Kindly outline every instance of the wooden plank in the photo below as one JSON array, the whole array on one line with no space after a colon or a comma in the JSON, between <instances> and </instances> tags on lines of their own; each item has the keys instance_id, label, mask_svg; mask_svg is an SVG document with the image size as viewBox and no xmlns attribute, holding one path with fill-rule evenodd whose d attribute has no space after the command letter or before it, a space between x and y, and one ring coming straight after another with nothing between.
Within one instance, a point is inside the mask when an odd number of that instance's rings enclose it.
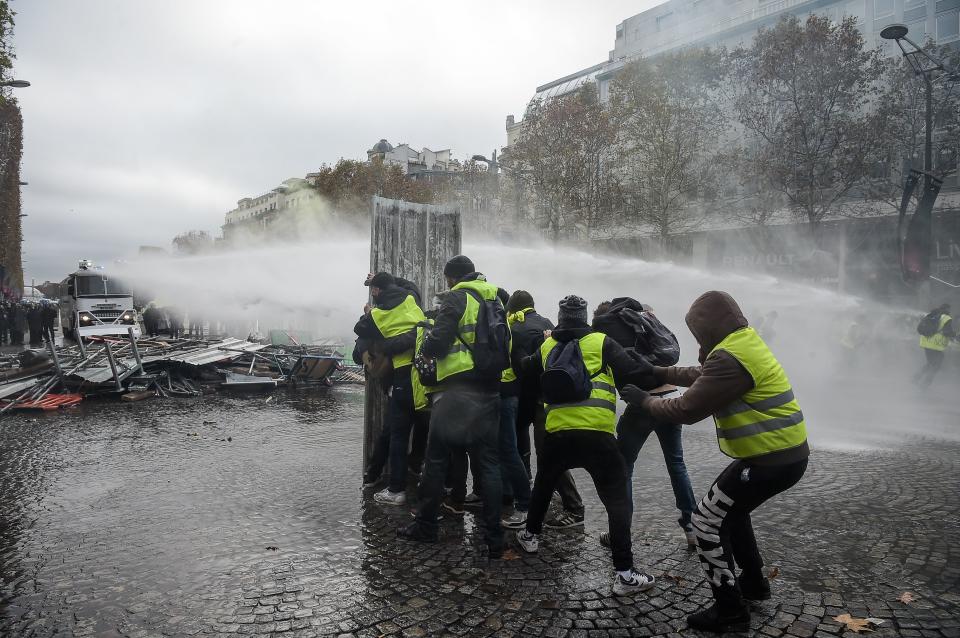
<instances>
[{"instance_id":1,"label":"wooden plank","mask_svg":"<svg viewBox=\"0 0 960 638\"><path fill-rule=\"evenodd\" d=\"M447 288L441 271L446 262L461 251L461 216L459 208L420 204L374 197L372 201L370 272L385 271L416 283L422 292L422 303L427 308L431 307L435 295ZM366 385L363 446L363 465L365 469L373 450L374 443L383 428L387 399L382 382L368 378Z\"/></svg>"}]
</instances>

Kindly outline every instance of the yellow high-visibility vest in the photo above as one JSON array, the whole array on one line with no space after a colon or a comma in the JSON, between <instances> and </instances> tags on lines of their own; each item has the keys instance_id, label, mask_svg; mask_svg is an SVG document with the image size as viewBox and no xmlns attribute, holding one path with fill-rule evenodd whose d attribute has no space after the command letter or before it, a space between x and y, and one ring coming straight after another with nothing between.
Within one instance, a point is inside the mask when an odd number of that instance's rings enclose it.
<instances>
[{"instance_id":1,"label":"yellow high-visibility vest","mask_svg":"<svg viewBox=\"0 0 960 638\"><path fill-rule=\"evenodd\" d=\"M448 353L437 362L437 376L438 382L442 382L451 376L472 370L474 366L474 360L469 348L475 343L476 335L475 333L480 309L480 304L473 295L465 292L466 302L466 307L458 323L458 333L460 337L453 342ZM455 285L451 290L474 290L484 301L492 301L496 299L498 288L482 279L462 282Z\"/></svg>"},{"instance_id":2,"label":"yellow high-visibility vest","mask_svg":"<svg viewBox=\"0 0 960 638\"><path fill-rule=\"evenodd\" d=\"M408 295L400 305L390 309L372 308L371 317L383 336L387 339L401 335L414 329L417 323L425 320L425 316L412 295ZM412 348L392 356L394 370L412 363L414 350Z\"/></svg>"},{"instance_id":3,"label":"yellow high-visibility vest","mask_svg":"<svg viewBox=\"0 0 960 638\"><path fill-rule=\"evenodd\" d=\"M614 435L616 426L616 391L614 378L609 366L603 367L602 350L605 334L594 332L582 337L579 341L584 363L591 379L591 392L588 399L578 402L545 405L546 415L545 429L548 433L576 429L600 431ZM543 366L546 370L548 358L552 350L560 344L550 336L541 346L540 351Z\"/></svg>"},{"instance_id":4,"label":"yellow high-visibility vest","mask_svg":"<svg viewBox=\"0 0 960 638\"><path fill-rule=\"evenodd\" d=\"M937 331L934 335L928 337L921 335L920 342L920 347L941 352L946 350L949 341L942 331L951 320L950 316L945 313L941 315Z\"/></svg>"},{"instance_id":5,"label":"yellow high-visibility vest","mask_svg":"<svg viewBox=\"0 0 960 638\"><path fill-rule=\"evenodd\" d=\"M804 417L785 372L766 344L753 328L748 327L731 333L710 352L722 350L736 358L754 380L754 387L740 398L715 414L716 430L720 449L728 456L739 459L750 458L799 446L807 440Z\"/></svg>"}]
</instances>

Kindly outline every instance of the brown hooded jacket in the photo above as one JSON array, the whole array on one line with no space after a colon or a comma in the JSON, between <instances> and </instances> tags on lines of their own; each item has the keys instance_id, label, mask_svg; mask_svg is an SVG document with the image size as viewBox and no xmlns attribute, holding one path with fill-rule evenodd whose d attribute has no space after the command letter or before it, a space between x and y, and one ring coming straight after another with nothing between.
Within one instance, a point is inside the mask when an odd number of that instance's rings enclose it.
<instances>
[{"instance_id":1,"label":"brown hooded jacket","mask_svg":"<svg viewBox=\"0 0 960 638\"><path fill-rule=\"evenodd\" d=\"M693 424L717 412L742 396L753 388L754 382L751 376L735 357L725 351L710 352L726 337L737 330L747 327L748 322L734 299L726 292L710 291L700 296L692 305L686 316L686 324L700 346L699 359L701 366L685 367L654 368L654 376L659 383L666 383L690 388L678 398L663 399L651 396L641 406L660 422ZM809 447L805 444L796 448L751 459L752 462L771 464L789 463L808 457Z\"/></svg>"}]
</instances>

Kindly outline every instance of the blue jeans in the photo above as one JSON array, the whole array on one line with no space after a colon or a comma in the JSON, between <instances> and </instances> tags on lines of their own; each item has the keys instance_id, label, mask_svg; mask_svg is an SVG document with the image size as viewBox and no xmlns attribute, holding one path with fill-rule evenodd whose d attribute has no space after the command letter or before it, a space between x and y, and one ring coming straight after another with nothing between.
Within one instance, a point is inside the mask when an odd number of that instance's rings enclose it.
<instances>
[{"instance_id":1,"label":"blue jeans","mask_svg":"<svg viewBox=\"0 0 960 638\"><path fill-rule=\"evenodd\" d=\"M692 513L696 507L696 502L687 470L684 462L681 437L682 425L663 423L657 421L647 413L629 406L617 424L617 432L618 446L627 466L627 488L630 499L631 511L633 506L632 491L632 477L634 465L643 446L651 432L655 432L659 440L680 515L680 525L685 529L689 529Z\"/></svg>"},{"instance_id":2,"label":"blue jeans","mask_svg":"<svg viewBox=\"0 0 960 638\"><path fill-rule=\"evenodd\" d=\"M515 500L517 510L525 512L529 510L531 491L528 476L518 450L516 423L519 398L515 396L500 396L499 454L500 470L505 495L512 495Z\"/></svg>"}]
</instances>

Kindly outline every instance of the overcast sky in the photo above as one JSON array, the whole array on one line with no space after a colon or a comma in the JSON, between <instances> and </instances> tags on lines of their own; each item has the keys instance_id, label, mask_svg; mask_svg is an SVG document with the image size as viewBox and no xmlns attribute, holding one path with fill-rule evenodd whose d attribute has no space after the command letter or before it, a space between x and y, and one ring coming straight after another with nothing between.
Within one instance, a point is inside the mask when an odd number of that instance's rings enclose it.
<instances>
[{"instance_id":1,"label":"overcast sky","mask_svg":"<svg viewBox=\"0 0 960 638\"><path fill-rule=\"evenodd\" d=\"M15 0L16 77L31 81L31 88L17 90L25 122L24 154L25 270L27 279L60 279L85 257L105 264L146 244L168 247L174 234L198 228L218 234L224 215L240 197L265 192L287 177L299 176L342 157L365 158L365 151L380 138L436 149L450 148L460 160L505 144L504 116L521 113L536 86L607 59L618 22L655 4L656 0L431 2L283 0Z\"/></svg>"}]
</instances>

